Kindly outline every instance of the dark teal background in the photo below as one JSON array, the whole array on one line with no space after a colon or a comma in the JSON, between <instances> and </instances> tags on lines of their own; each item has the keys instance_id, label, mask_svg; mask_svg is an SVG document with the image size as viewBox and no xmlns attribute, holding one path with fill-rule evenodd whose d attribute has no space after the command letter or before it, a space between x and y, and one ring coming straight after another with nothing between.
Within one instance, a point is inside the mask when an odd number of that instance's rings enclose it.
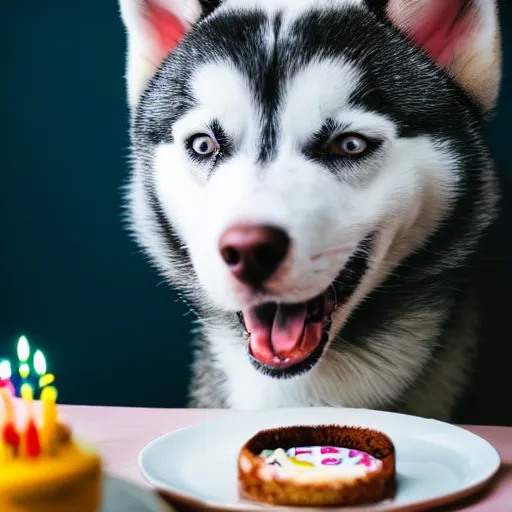
<instances>
[{"instance_id":1,"label":"dark teal background","mask_svg":"<svg viewBox=\"0 0 512 512\"><path fill-rule=\"evenodd\" d=\"M0 349L4 353L13 347L19 334L25 332L30 341L46 351L52 369L57 373L61 401L74 403L173 406L184 405L190 358L190 318L185 317L186 310L147 262L122 226L122 186L127 176L128 126L124 78L125 42L116 0L90 0L81 2L20 0L0 3L0 33L2 149L0 159Z\"/></svg>"},{"instance_id":2,"label":"dark teal background","mask_svg":"<svg viewBox=\"0 0 512 512\"><path fill-rule=\"evenodd\" d=\"M56 372L62 403L153 406L183 406L189 374L192 317L138 251L122 225L121 188L127 176L128 126L124 78L125 40L116 0L90 0L81 2L20 0L2 2L0 9L1 116L0 193L0 355L13 355L16 339L22 332L48 355L51 370ZM500 109L490 129L490 141L504 167L512 169L510 142L512 103L510 84L512 19L509 12L502 13L509 26L504 31L507 64ZM511 252L501 254L505 261Z\"/></svg>"}]
</instances>

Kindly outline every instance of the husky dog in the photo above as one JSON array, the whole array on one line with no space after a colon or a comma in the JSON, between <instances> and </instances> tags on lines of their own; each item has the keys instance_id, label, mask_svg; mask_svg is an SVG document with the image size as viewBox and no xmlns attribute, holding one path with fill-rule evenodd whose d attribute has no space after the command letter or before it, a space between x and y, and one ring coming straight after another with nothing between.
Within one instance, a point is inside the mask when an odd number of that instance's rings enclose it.
<instances>
[{"instance_id":1,"label":"husky dog","mask_svg":"<svg viewBox=\"0 0 512 512\"><path fill-rule=\"evenodd\" d=\"M501 48L497 7L494 0L119 0L128 36L127 89L132 117L132 173L127 197L129 217L135 236L160 271L199 315L201 333L194 362L190 406L249 409L297 406L326 406L382 409L447 420L469 382L478 345L474 279L479 246L497 214L500 192L492 161L482 136L482 125L496 104L500 84Z\"/></svg>"}]
</instances>

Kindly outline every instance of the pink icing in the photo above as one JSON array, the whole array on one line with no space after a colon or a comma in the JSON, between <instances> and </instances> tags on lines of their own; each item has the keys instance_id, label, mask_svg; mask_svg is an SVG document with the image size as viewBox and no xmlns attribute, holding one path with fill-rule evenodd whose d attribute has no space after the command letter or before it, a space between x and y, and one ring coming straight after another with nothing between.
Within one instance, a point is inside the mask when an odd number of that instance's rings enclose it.
<instances>
[{"instance_id":1,"label":"pink icing","mask_svg":"<svg viewBox=\"0 0 512 512\"><path fill-rule=\"evenodd\" d=\"M321 464L324 465L338 465L342 462L341 458L326 458L322 460Z\"/></svg>"},{"instance_id":2,"label":"pink icing","mask_svg":"<svg viewBox=\"0 0 512 512\"><path fill-rule=\"evenodd\" d=\"M320 453L323 454L336 454L340 453L340 450L338 448L326 446L322 446L320 450Z\"/></svg>"},{"instance_id":3,"label":"pink icing","mask_svg":"<svg viewBox=\"0 0 512 512\"><path fill-rule=\"evenodd\" d=\"M297 448L295 450L295 455L308 454L312 454L312 450L311 449L307 449Z\"/></svg>"},{"instance_id":4,"label":"pink icing","mask_svg":"<svg viewBox=\"0 0 512 512\"><path fill-rule=\"evenodd\" d=\"M362 456L360 463L361 464L367 467L371 467L372 465L372 458L367 453L363 453Z\"/></svg>"}]
</instances>

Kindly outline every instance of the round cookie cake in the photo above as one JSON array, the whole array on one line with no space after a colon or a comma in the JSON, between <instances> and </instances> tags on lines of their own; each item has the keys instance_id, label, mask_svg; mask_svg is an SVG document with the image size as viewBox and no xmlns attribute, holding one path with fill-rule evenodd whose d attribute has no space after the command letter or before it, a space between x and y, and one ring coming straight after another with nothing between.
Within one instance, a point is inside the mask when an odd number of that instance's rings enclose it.
<instances>
[{"instance_id":1,"label":"round cookie cake","mask_svg":"<svg viewBox=\"0 0 512 512\"><path fill-rule=\"evenodd\" d=\"M251 438L241 449L238 460L239 491L242 498L279 505L298 506L343 506L374 503L394 496L396 487L395 449L393 443L385 434L372 430L355 427L330 425L326 426L296 426L261 431Z\"/></svg>"}]
</instances>

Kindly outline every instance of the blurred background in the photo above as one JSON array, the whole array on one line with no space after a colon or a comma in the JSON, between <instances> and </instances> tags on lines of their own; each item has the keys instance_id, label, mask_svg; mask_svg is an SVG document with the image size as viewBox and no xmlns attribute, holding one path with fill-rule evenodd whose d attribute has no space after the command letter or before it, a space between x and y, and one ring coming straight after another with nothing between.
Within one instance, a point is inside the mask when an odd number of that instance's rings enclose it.
<instances>
[{"instance_id":1,"label":"blurred background","mask_svg":"<svg viewBox=\"0 0 512 512\"><path fill-rule=\"evenodd\" d=\"M0 59L3 68L0 88L2 128L0 166L0 354L13 354L18 336L24 333L34 347L42 348L48 359L49 370L56 372L61 402L111 405L184 406L189 370L191 317L184 316L187 310L141 254L122 223L122 188L128 173L128 124L124 78L125 38L116 0L64 1L25 1L0 3Z\"/></svg>"},{"instance_id":2,"label":"blurred background","mask_svg":"<svg viewBox=\"0 0 512 512\"><path fill-rule=\"evenodd\" d=\"M143 257L122 224L122 187L128 175L128 122L124 78L125 38L116 0L90 0L75 2L26 0L0 3L1 120L0 194L0 357L14 357L17 338L24 333L34 347L42 349L48 357L49 371L56 372L61 403L175 407L184 406L191 359L192 315ZM489 141L502 167L512 172L509 136L512 119L512 7L501 3L504 28L505 74L500 108L489 129ZM499 410L504 397L510 405L510 389L481 378L470 400L480 400L495 416L490 416L496 424L505 421ZM488 374L508 376L510 359L489 353L481 359ZM512 253L510 247L497 258L491 254L489 263L508 269ZM488 308L506 317L509 307L501 300ZM509 334L491 320L495 333L508 346ZM512 219L507 212L500 228L504 234L512 229ZM502 287L503 297L509 296L490 269L491 286Z\"/></svg>"}]
</instances>

